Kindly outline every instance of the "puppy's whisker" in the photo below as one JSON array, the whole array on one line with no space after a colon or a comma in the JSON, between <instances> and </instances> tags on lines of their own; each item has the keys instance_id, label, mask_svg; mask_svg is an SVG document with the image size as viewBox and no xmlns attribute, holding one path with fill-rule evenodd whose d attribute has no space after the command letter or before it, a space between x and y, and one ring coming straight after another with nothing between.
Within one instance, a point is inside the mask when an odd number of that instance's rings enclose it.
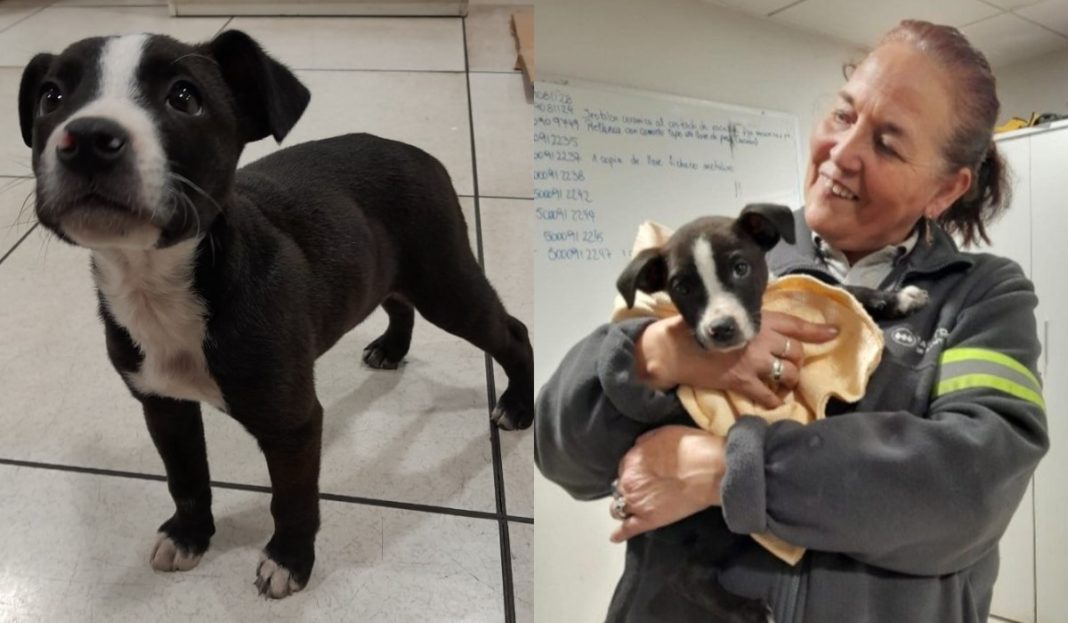
<instances>
[{"instance_id":1,"label":"puppy's whisker","mask_svg":"<svg viewBox=\"0 0 1068 623\"><path fill-rule=\"evenodd\" d=\"M171 176L178 181L188 186L213 204L214 207L221 212L221 208L214 198L199 186L187 178L177 173L171 172Z\"/></svg>"},{"instance_id":2,"label":"puppy's whisker","mask_svg":"<svg viewBox=\"0 0 1068 623\"><path fill-rule=\"evenodd\" d=\"M196 225L195 236L199 237L202 230L202 225L195 204L187 194L179 188L175 187L175 198L180 201L183 209L183 228L188 214L191 213Z\"/></svg>"},{"instance_id":3,"label":"puppy's whisker","mask_svg":"<svg viewBox=\"0 0 1068 623\"><path fill-rule=\"evenodd\" d=\"M34 191L31 191L26 197L23 201L19 211L16 215L15 220L15 225L20 224L20 222L26 209L30 204L30 200L34 197ZM36 222L37 220L35 217L32 222Z\"/></svg>"}]
</instances>

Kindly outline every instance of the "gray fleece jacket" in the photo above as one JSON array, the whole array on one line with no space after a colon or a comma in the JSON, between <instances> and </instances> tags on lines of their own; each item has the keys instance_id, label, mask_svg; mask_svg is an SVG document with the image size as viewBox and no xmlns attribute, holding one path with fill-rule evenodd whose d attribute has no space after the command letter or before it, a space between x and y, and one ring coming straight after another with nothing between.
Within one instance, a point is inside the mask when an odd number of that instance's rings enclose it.
<instances>
[{"instance_id":1,"label":"gray fleece jacket","mask_svg":"<svg viewBox=\"0 0 1068 623\"><path fill-rule=\"evenodd\" d=\"M930 293L929 306L906 319L882 323L886 347L864 397L858 404L831 403L826 419L803 426L789 420L770 425L754 416L741 418L728 433L721 511L731 532L743 535L768 531L809 550L799 564L792 568L749 540L721 570L720 580L729 591L769 601L778 623L985 623L998 570L998 544L1048 443L1044 409L1036 366L1040 351L1034 312L1037 301L1032 285L1015 262L993 255L962 253L946 233L934 226L930 243L923 240L893 268L882 287L920 286ZM538 397L535 422L536 460L541 472L580 500L608 496L619 460L642 432L668 423L693 424L672 392L653 391L635 380L633 342L651 319L602 326L570 350ZM675 596L667 581L687 553L687 545L655 531L628 541L625 569L605 618L610 621L643 622L707 621L707 616ZM835 284L816 252L800 212L795 215L798 245L779 244L767 257L774 274L805 273Z\"/></svg>"}]
</instances>

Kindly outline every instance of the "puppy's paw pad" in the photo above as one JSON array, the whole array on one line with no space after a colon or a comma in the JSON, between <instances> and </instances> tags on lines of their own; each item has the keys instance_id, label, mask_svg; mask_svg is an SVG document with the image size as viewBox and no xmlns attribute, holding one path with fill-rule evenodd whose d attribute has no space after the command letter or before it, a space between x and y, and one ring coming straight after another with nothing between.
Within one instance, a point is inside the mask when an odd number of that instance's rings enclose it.
<instances>
[{"instance_id":1,"label":"puppy's paw pad","mask_svg":"<svg viewBox=\"0 0 1068 623\"><path fill-rule=\"evenodd\" d=\"M302 589L302 585L296 580L288 569L270 558L263 558L259 564L256 574L255 584L261 596L277 599L285 597Z\"/></svg>"},{"instance_id":2,"label":"puppy's paw pad","mask_svg":"<svg viewBox=\"0 0 1068 623\"><path fill-rule=\"evenodd\" d=\"M897 307L901 313L906 314L924 307L928 303L929 297L928 292L915 286L906 286L897 293Z\"/></svg>"},{"instance_id":3,"label":"puppy's paw pad","mask_svg":"<svg viewBox=\"0 0 1068 623\"><path fill-rule=\"evenodd\" d=\"M153 569L166 572L179 571L187 571L196 567L204 553L195 553L190 550L175 543L171 537L161 532L150 556L150 563Z\"/></svg>"}]
</instances>

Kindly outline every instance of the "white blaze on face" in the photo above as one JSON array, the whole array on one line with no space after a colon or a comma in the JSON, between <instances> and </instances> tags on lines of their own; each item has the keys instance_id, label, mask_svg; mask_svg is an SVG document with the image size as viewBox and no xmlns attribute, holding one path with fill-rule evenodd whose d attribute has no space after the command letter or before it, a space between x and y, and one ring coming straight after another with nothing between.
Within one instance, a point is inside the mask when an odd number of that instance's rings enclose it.
<instances>
[{"instance_id":1,"label":"white blaze on face","mask_svg":"<svg viewBox=\"0 0 1068 623\"><path fill-rule=\"evenodd\" d=\"M41 153L46 195L53 195L52 189L60 182L56 152L58 141L69 122L85 117L102 117L114 120L129 133L129 143L137 178L137 192L132 194L136 205L130 206L152 216L157 222L168 217L162 202L167 161L158 129L151 115L138 101L140 94L137 72L148 35L140 34L110 38L103 44L98 65L99 89L95 97L53 130Z\"/></svg>"},{"instance_id":2,"label":"white blaze on face","mask_svg":"<svg viewBox=\"0 0 1068 623\"><path fill-rule=\"evenodd\" d=\"M755 336L754 325L747 311L735 294L728 289L718 278L715 260L710 242L706 238L700 237L694 243L692 249L695 266L700 277L707 296L706 307L698 322L696 329L698 340L707 347L714 347L709 338L710 328L728 316L733 318L737 325L741 339L736 346L741 347Z\"/></svg>"}]
</instances>

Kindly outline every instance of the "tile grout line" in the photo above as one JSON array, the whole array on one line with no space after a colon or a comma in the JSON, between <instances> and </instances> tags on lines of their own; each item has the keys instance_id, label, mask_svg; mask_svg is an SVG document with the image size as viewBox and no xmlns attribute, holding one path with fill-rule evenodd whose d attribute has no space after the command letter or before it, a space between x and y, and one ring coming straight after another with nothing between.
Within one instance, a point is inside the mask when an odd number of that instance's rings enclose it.
<instances>
[{"instance_id":1,"label":"tile grout line","mask_svg":"<svg viewBox=\"0 0 1068 623\"><path fill-rule=\"evenodd\" d=\"M403 510L487 520L512 522L526 524L533 524L533 518L520 516L501 516L494 512L480 511L375 498L320 492L319 500L351 504L389 508ZM110 477L159 482L166 482L165 475L138 472L14 459L0 458L0 465ZM272 490L270 486L211 480L210 484L213 488L271 494Z\"/></svg>"},{"instance_id":2,"label":"tile grout line","mask_svg":"<svg viewBox=\"0 0 1068 623\"><path fill-rule=\"evenodd\" d=\"M29 19L35 16L41 12L51 7L54 3L49 4L41 7L31 13L7 26L0 29L0 33L6 32L11 29ZM23 66L19 66L20 68Z\"/></svg>"},{"instance_id":3,"label":"tile grout line","mask_svg":"<svg viewBox=\"0 0 1068 623\"><path fill-rule=\"evenodd\" d=\"M2 264L21 244L36 228L39 224L35 222L19 239L11 248L0 257L0 264Z\"/></svg>"},{"instance_id":4,"label":"tile grout line","mask_svg":"<svg viewBox=\"0 0 1068 623\"><path fill-rule=\"evenodd\" d=\"M220 34L225 31L228 26L233 22L234 18L233 16L230 16L223 24L214 34L213 37L217 37Z\"/></svg>"},{"instance_id":5,"label":"tile grout line","mask_svg":"<svg viewBox=\"0 0 1068 623\"><path fill-rule=\"evenodd\" d=\"M462 30L462 38L470 138L473 188L474 194L476 242L478 258L485 274L485 262L478 181L477 154L471 85L471 77L466 18L461 20ZM507 521L498 521L501 558L502 584L502 596L506 623L515 623L516 619L510 540L510 527ZM506 516L506 502L504 477L498 428L490 421L489 426L490 431L496 507L499 516ZM489 354L484 354L485 362L488 406L490 413L495 407L496 395L493 364Z\"/></svg>"}]
</instances>

